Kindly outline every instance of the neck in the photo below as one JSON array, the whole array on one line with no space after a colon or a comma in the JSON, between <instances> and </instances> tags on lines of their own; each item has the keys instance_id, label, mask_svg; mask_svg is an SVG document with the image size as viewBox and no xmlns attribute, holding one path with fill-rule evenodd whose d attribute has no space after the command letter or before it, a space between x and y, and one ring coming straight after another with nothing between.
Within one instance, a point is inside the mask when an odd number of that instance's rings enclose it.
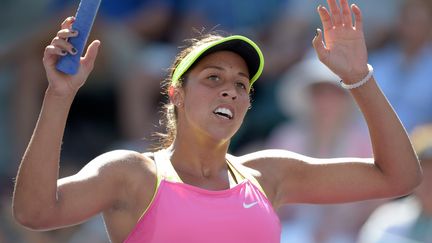
<instances>
[{"instance_id":1,"label":"neck","mask_svg":"<svg viewBox=\"0 0 432 243\"><path fill-rule=\"evenodd\" d=\"M172 152L171 162L176 169L198 177L206 177L206 178L219 175L221 172L226 170L226 155L228 150L229 142L221 143L181 137L184 139L178 139L179 135L170 148Z\"/></svg>"}]
</instances>

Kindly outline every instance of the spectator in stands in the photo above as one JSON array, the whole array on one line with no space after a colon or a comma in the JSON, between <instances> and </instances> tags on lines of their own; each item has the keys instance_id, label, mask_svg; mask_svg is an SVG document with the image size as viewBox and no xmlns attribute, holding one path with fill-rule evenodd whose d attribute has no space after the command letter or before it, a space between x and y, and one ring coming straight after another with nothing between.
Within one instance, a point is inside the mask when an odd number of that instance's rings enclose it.
<instances>
[{"instance_id":1,"label":"spectator in stands","mask_svg":"<svg viewBox=\"0 0 432 243\"><path fill-rule=\"evenodd\" d=\"M432 76L432 25L432 2L428 0L405 0L399 16L398 26L396 30L394 41L385 47L371 54L371 63L376 69L376 76L384 93L385 93L408 132L418 125L432 122L432 83L430 79Z\"/></svg>"}]
</instances>

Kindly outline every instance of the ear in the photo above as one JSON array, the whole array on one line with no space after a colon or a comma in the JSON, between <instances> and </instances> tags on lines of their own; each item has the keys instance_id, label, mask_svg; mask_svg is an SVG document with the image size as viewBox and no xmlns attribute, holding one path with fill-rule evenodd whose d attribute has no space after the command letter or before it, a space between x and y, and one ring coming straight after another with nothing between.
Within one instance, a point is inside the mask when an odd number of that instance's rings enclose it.
<instances>
[{"instance_id":1,"label":"ear","mask_svg":"<svg viewBox=\"0 0 432 243\"><path fill-rule=\"evenodd\" d=\"M171 102L172 103L176 106L178 107L182 107L184 103L184 93L182 88L180 87L176 87L170 86L168 92L169 98Z\"/></svg>"}]
</instances>

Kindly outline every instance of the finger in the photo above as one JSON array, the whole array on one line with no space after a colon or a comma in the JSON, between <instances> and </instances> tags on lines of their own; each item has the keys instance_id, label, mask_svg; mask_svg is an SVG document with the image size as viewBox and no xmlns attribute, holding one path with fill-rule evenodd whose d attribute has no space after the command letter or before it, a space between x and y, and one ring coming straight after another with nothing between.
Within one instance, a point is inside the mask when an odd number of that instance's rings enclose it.
<instances>
[{"instance_id":1,"label":"finger","mask_svg":"<svg viewBox=\"0 0 432 243\"><path fill-rule=\"evenodd\" d=\"M61 27L61 29L70 29L72 25L75 20L75 17L71 16L67 18L62 22Z\"/></svg>"},{"instance_id":2,"label":"finger","mask_svg":"<svg viewBox=\"0 0 432 243\"><path fill-rule=\"evenodd\" d=\"M348 0L341 0L341 6L342 10L343 22L346 27L352 27L352 17L350 9L348 2Z\"/></svg>"},{"instance_id":3,"label":"finger","mask_svg":"<svg viewBox=\"0 0 432 243\"><path fill-rule=\"evenodd\" d=\"M334 26L339 26L343 24L342 19L341 12L339 7L337 4L336 0L327 0L329 7L330 7L331 17Z\"/></svg>"},{"instance_id":4,"label":"finger","mask_svg":"<svg viewBox=\"0 0 432 243\"><path fill-rule=\"evenodd\" d=\"M333 28L331 17L328 11L325 7L320 5L317 9L323 26L324 31L327 31Z\"/></svg>"},{"instance_id":5,"label":"finger","mask_svg":"<svg viewBox=\"0 0 432 243\"><path fill-rule=\"evenodd\" d=\"M51 43L53 45L59 48L68 52L73 55L77 54L77 50L71 44L65 40L58 37L55 37Z\"/></svg>"},{"instance_id":6,"label":"finger","mask_svg":"<svg viewBox=\"0 0 432 243\"><path fill-rule=\"evenodd\" d=\"M67 52L64 50L63 50L60 48L53 45L50 45L45 48L45 55L52 56L54 55L59 56L63 56L67 55Z\"/></svg>"},{"instance_id":7,"label":"finger","mask_svg":"<svg viewBox=\"0 0 432 243\"><path fill-rule=\"evenodd\" d=\"M352 3L351 8L354 14L355 18L355 26L354 26L356 30L362 30L363 28L363 23L361 11L359 7L355 4L353 4Z\"/></svg>"},{"instance_id":8,"label":"finger","mask_svg":"<svg viewBox=\"0 0 432 243\"><path fill-rule=\"evenodd\" d=\"M323 38L322 31L319 29L315 30L317 31L316 35L312 42L314 48L318 56L319 60L320 60L324 63L327 58L328 58L329 54L329 52L324 43Z\"/></svg>"},{"instance_id":9,"label":"finger","mask_svg":"<svg viewBox=\"0 0 432 243\"><path fill-rule=\"evenodd\" d=\"M45 67L54 66L56 63L59 56L64 56L68 53L66 51L62 50L59 48L52 45L48 45L45 49L43 59L43 63Z\"/></svg>"},{"instance_id":10,"label":"finger","mask_svg":"<svg viewBox=\"0 0 432 243\"><path fill-rule=\"evenodd\" d=\"M66 40L71 37L76 37L78 35L78 31L69 29L60 29L62 30L58 31L57 36L58 37L62 39Z\"/></svg>"},{"instance_id":11,"label":"finger","mask_svg":"<svg viewBox=\"0 0 432 243\"><path fill-rule=\"evenodd\" d=\"M87 49L85 56L81 59L82 66L89 72L90 71L93 69L95 60L97 56L100 44L100 41L98 40L94 40L89 46Z\"/></svg>"}]
</instances>

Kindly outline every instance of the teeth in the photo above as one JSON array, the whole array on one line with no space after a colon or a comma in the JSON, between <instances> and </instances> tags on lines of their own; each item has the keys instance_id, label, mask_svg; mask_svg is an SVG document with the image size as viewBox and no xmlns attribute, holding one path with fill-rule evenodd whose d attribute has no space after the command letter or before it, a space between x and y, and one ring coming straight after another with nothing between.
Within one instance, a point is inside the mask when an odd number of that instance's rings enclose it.
<instances>
[{"instance_id":1,"label":"teeth","mask_svg":"<svg viewBox=\"0 0 432 243\"><path fill-rule=\"evenodd\" d=\"M217 108L214 112L215 114L219 114L224 116L230 119L232 119L233 115L231 111L229 109L225 108Z\"/></svg>"}]
</instances>

